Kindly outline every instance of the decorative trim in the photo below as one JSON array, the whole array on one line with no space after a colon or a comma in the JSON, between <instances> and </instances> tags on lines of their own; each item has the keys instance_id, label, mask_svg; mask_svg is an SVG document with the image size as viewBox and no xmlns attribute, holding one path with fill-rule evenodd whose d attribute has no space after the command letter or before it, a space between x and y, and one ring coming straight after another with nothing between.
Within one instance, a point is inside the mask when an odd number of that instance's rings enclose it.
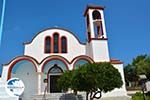
<instances>
[{"instance_id":1,"label":"decorative trim","mask_svg":"<svg viewBox=\"0 0 150 100\"><path fill-rule=\"evenodd\" d=\"M108 40L108 38L89 38L91 39L87 42L89 43L93 40Z\"/></svg>"},{"instance_id":2,"label":"decorative trim","mask_svg":"<svg viewBox=\"0 0 150 100\"><path fill-rule=\"evenodd\" d=\"M68 63L70 62L63 57L55 55L56 56L52 55L54 56L49 56L44 59L43 59L41 63L43 63L41 69L42 73L44 69L44 67L49 61L54 60L60 60L61 61L66 65L66 69L69 70L67 62Z\"/></svg>"},{"instance_id":3,"label":"decorative trim","mask_svg":"<svg viewBox=\"0 0 150 100\"><path fill-rule=\"evenodd\" d=\"M37 63L35 64L40 64L36 59L30 56L26 55L21 55L23 56L18 56L12 59L12 60L5 64L2 64L2 66L7 66L13 62L14 60L22 58L27 58L31 59L35 62Z\"/></svg>"},{"instance_id":4,"label":"decorative trim","mask_svg":"<svg viewBox=\"0 0 150 100\"><path fill-rule=\"evenodd\" d=\"M95 61L90 57L86 55L81 55L74 58L69 62L67 59L62 56L58 55L53 55L45 57L41 62L39 62L34 58L30 56L24 55L23 56L19 56L12 59L9 63L5 64L2 64L2 66L7 66L13 62L14 60L22 58L27 58L32 59L35 63L39 65L43 63L45 61L47 60L45 59L51 59L58 58L65 61L66 63L71 64L76 60L80 58L83 58L88 59L93 62Z\"/></svg>"},{"instance_id":5,"label":"decorative trim","mask_svg":"<svg viewBox=\"0 0 150 100\"><path fill-rule=\"evenodd\" d=\"M23 45L26 45L32 43L33 41L36 37L37 36L41 33L48 30L56 29L65 31L70 33L77 39L80 44L85 45L87 43L84 43L80 42L80 41L76 35L72 32L68 30L63 28L53 27L51 28L47 28L43 30L42 30L35 35L30 42L24 42Z\"/></svg>"},{"instance_id":6,"label":"decorative trim","mask_svg":"<svg viewBox=\"0 0 150 100\"><path fill-rule=\"evenodd\" d=\"M50 74L50 72L54 67L55 69L55 65L53 66L49 69L47 74ZM56 67L61 70L62 74L64 72L62 68L58 66Z\"/></svg>"},{"instance_id":7,"label":"decorative trim","mask_svg":"<svg viewBox=\"0 0 150 100\"><path fill-rule=\"evenodd\" d=\"M53 59L58 58L64 61L69 64L71 64L76 60L82 58L87 59L92 62L94 63L94 60L90 57L85 55L81 55L74 58L69 62L67 59L61 56L57 55L52 55L50 56L49 56L43 59L39 64L41 64L45 61L47 60L45 59Z\"/></svg>"},{"instance_id":8,"label":"decorative trim","mask_svg":"<svg viewBox=\"0 0 150 100\"><path fill-rule=\"evenodd\" d=\"M30 62L34 65L36 71L37 73L37 68L36 64L37 64L36 60L29 56L21 56L19 57L18 57L12 60L9 64L12 64L9 66L8 73L7 80L11 78L11 73L14 66L17 62L24 60L26 60Z\"/></svg>"},{"instance_id":9,"label":"decorative trim","mask_svg":"<svg viewBox=\"0 0 150 100\"><path fill-rule=\"evenodd\" d=\"M111 59L110 61L103 61L106 62L113 64L123 64L123 62L119 60L115 59ZM102 62L94 62L97 63L104 63Z\"/></svg>"},{"instance_id":10,"label":"decorative trim","mask_svg":"<svg viewBox=\"0 0 150 100\"><path fill-rule=\"evenodd\" d=\"M73 60L69 63L72 64L75 60L84 59L88 60L93 63L94 63L93 59L90 57L85 55L82 55L78 56L72 59Z\"/></svg>"},{"instance_id":11,"label":"decorative trim","mask_svg":"<svg viewBox=\"0 0 150 100\"><path fill-rule=\"evenodd\" d=\"M123 62L119 60L115 59L111 59L110 62L112 64L123 64Z\"/></svg>"},{"instance_id":12,"label":"decorative trim","mask_svg":"<svg viewBox=\"0 0 150 100\"><path fill-rule=\"evenodd\" d=\"M77 61L82 60L86 60L90 63L94 63L94 62L90 57L86 56L79 56L75 58L74 58L73 62L75 59L75 62L73 64L73 69L75 69L75 65Z\"/></svg>"},{"instance_id":13,"label":"decorative trim","mask_svg":"<svg viewBox=\"0 0 150 100\"><path fill-rule=\"evenodd\" d=\"M91 38L91 40L108 40L108 38Z\"/></svg>"},{"instance_id":14,"label":"decorative trim","mask_svg":"<svg viewBox=\"0 0 150 100\"><path fill-rule=\"evenodd\" d=\"M2 64L7 66L10 65L8 70L8 74L7 79L10 79L11 77L11 73L12 69L16 63L22 60L26 60L30 62L34 65L36 71L37 73L37 66L35 65L39 64L38 65L42 64L41 71L43 72L44 67L46 63L47 63L51 60L59 60L63 62L66 66L66 69L69 70L68 65L68 64L72 64L73 63L73 70L75 66L74 65L78 60L84 59L92 63L94 63L93 59L88 56L84 55L81 55L76 57L71 60L71 62L70 62L65 58L61 56L57 55L55 55L49 56L45 58L39 63L38 62L36 59L30 56L22 55L24 56L19 56L13 59L7 64ZM110 62L112 64L123 64L123 62L119 60L115 59L111 59ZM102 63L100 62L94 62L97 63Z\"/></svg>"}]
</instances>

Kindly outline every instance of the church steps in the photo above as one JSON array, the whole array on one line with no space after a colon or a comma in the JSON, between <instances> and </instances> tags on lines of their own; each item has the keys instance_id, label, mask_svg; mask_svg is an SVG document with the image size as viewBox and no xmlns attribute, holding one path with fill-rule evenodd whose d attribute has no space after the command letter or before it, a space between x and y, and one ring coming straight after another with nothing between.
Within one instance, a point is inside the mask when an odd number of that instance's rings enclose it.
<instances>
[{"instance_id":1,"label":"church steps","mask_svg":"<svg viewBox=\"0 0 150 100\"><path fill-rule=\"evenodd\" d=\"M46 94L45 98L43 98L43 95L35 95L30 99L33 100L86 100L85 98L85 96L86 98L85 93L79 93L78 98L78 99L74 96L76 95L70 94L58 93L55 93L51 94ZM132 99L128 96L119 96L115 97L104 97L100 99L93 99L96 100L130 100Z\"/></svg>"}]
</instances>

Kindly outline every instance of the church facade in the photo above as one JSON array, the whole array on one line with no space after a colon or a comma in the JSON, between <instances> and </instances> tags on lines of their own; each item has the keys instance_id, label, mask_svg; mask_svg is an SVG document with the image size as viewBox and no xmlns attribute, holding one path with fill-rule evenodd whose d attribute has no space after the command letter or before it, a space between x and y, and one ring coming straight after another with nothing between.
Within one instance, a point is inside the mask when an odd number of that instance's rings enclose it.
<instances>
[{"instance_id":1,"label":"church facade","mask_svg":"<svg viewBox=\"0 0 150 100\"><path fill-rule=\"evenodd\" d=\"M88 63L92 63L109 62L116 68L117 68L120 73L122 77L123 82L123 86L119 89L115 89L111 92L107 93L103 95L104 97L109 96L125 96L127 95L125 85L123 68L123 64L124 63L119 60L115 59L111 59L109 52L108 44L108 40L106 32L104 16L104 7L96 6L87 6L86 11L85 9L84 15L86 23L87 31L87 35L86 33L87 39L86 43L81 43L78 38L74 35L74 33L66 29L56 27L52 28L49 28L39 32L35 37L33 37L32 41L27 43L24 43L24 55L19 56L13 59L7 64L3 65L3 69L2 76L0 80L0 82L1 88L0 93L5 92L3 87L5 83L6 83L8 79L16 77L20 79L24 82L25 88L24 92L21 96L22 100L30 100L31 96L34 95L40 95L44 93L45 89L45 79L47 82L47 87L46 89L48 93L61 93L61 90L58 89L56 85L57 83L57 79L62 75L64 71L76 69L79 65L82 65Z\"/></svg>"}]
</instances>

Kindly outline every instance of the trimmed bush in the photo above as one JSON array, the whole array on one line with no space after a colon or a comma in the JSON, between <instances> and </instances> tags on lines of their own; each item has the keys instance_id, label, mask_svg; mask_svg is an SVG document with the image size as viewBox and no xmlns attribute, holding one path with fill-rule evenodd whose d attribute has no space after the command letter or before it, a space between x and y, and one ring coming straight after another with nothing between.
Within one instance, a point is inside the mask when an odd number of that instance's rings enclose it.
<instances>
[{"instance_id":1,"label":"trimmed bush","mask_svg":"<svg viewBox=\"0 0 150 100\"><path fill-rule=\"evenodd\" d=\"M139 92L135 93L132 97L132 100L144 100L143 95L141 92ZM144 95L146 95L146 100L150 100L150 94L149 93Z\"/></svg>"}]
</instances>

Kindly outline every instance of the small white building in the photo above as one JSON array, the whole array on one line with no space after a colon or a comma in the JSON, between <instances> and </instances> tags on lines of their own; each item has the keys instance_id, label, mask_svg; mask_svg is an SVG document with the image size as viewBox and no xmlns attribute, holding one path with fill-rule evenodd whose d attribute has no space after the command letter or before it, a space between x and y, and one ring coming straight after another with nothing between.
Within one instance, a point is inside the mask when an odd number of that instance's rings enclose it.
<instances>
[{"instance_id":1,"label":"small white building","mask_svg":"<svg viewBox=\"0 0 150 100\"><path fill-rule=\"evenodd\" d=\"M3 65L2 77L1 77L0 81L0 98L4 97L5 96L1 94L5 94L6 95L4 87L4 85L7 81L7 80L11 78L16 77L20 79L24 82L25 86L25 90L21 97L22 99L23 100L30 100L29 98L33 95L39 94L38 95L45 93L44 92L45 87L43 79L47 79L48 81L48 90L47 88L48 93L60 93L61 91L56 86L57 80L63 72L67 70L71 70L75 69L79 65L81 65L87 63L91 63L96 62L94 63L105 62L111 62L114 67L117 68L120 73L122 77L123 82L123 86L119 89L115 89L111 92L104 94L103 97L116 96L125 96L127 95L125 85L123 67L123 63L120 61L115 59L111 59L110 54L109 56L108 40L106 32L104 16L104 7L96 6L87 6L87 7L84 13L85 21L86 19L87 32L88 33L84 35L88 38L87 39L86 43L81 43L78 38L74 35L74 33L66 29L53 27L55 28L49 28L39 32L35 37L33 37L32 41L24 44L25 49L24 50L24 54L12 59L8 64Z\"/></svg>"}]
</instances>

